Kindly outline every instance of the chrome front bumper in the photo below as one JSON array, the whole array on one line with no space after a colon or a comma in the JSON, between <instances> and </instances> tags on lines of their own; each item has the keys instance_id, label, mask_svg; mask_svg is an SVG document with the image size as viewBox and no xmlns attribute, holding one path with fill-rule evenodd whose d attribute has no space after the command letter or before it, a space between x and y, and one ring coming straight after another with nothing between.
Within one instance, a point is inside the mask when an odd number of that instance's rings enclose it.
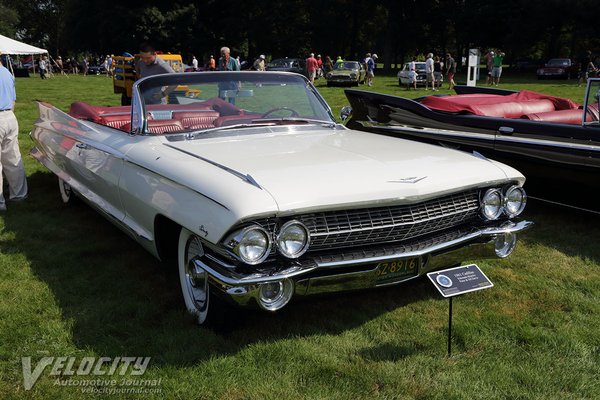
<instances>
[{"instance_id":1,"label":"chrome front bumper","mask_svg":"<svg viewBox=\"0 0 600 400\"><path fill-rule=\"evenodd\" d=\"M212 287L239 306L260 306L259 291L262 284L289 280L293 281L293 297L395 285L418 277L435 270L459 264L465 260L492 258L496 257L496 243L506 235L515 234L529 228L534 223L527 221L506 222L498 226L477 229L450 239L435 243L420 245L389 247L384 251L376 251L369 254L363 251L354 253L350 252L343 255L323 256L314 256L309 263L305 262L273 273L257 273L250 275L239 275L233 272L233 268L217 258L209 254L191 261L199 268L207 272ZM416 275L388 283L378 284L377 279L378 263L409 258L417 257L421 260L420 267Z\"/></svg>"}]
</instances>

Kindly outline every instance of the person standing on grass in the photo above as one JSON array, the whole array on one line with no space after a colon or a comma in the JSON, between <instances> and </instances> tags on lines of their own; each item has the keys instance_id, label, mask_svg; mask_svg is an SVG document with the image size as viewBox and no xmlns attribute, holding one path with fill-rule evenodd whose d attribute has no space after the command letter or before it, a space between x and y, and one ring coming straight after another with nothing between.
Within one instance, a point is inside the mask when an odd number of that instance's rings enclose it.
<instances>
[{"instance_id":1,"label":"person standing on grass","mask_svg":"<svg viewBox=\"0 0 600 400\"><path fill-rule=\"evenodd\" d=\"M370 53L367 53L365 58L366 70L367 82L368 86L372 86L373 81L374 77L375 63L377 56L376 54L371 55Z\"/></svg>"},{"instance_id":2,"label":"person standing on grass","mask_svg":"<svg viewBox=\"0 0 600 400\"><path fill-rule=\"evenodd\" d=\"M577 85L580 86L583 79L587 82L590 73L596 72L598 70L595 66L592 59L592 55L589 49L584 56L580 60L580 68Z\"/></svg>"},{"instance_id":3,"label":"person standing on grass","mask_svg":"<svg viewBox=\"0 0 600 400\"><path fill-rule=\"evenodd\" d=\"M454 59L451 55L451 53L447 53L446 56L447 57L446 62L446 72L449 83L448 90L452 90L453 88L456 84L454 80L454 78L456 71L456 63Z\"/></svg>"},{"instance_id":4,"label":"person standing on grass","mask_svg":"<svg viewBox=\"0 0 600 400\"><path fill-rule=\"evenodd\" d=\"M325 61L323 65L325 75L333 70L333 61L329 55L327 55L325 59Z\"/></svg>"},{"instance_id":5,"label":"person standing on grass","mask_svg":"<svg viewBox=\"0 0 600 400\"><path fill-rule=\"evenodd\" d=\"M317 79L323 76L323 61L320 54L318 54L316 58L317 60Z\"/></svg>"},{"instance_id":6,"label":"person standing on grass","mask_svg":"<svg viewBox=\"0 0 600 400\"><path fill-rule=\"evenodd\" d=\"M88 73L89 65L88 61L86 57L84 57L82 61L82 65L83 75L86 76L87 76Z\"/></svg>"},{"instance_id":7,"label":"person standing on grass","mask_svg":"<svg viewBox=\"0 0 600 400\"><path fill-rule=\"evenodd\" d=\"M428 90L428 84L431 83L432 89L434 91L436 91L434 72L434 66L433 53L428 53L427 58L425 64L426 75L426 79L425 90Z\"/></svg>"},{"instance_id":8,"label":"person standing on grass","mask_svg":"<svg viewBox=\"0 0 600 400\"><path fill-rule=\"evenodd\" d=\"M266 70L265 61L265 55L261 54L255 61L253 65L253 68L254 70L263 72Z\"/></svg>"},{"instance_id":9,"label":"person standing on grass","mask_svg":"<svg viewBox=\"0 0 600 400\"><path fill-rule=\"evenodd\" d=\"M494 54L493 61L493 65L492 74L493 82L495 86L498 86L502 72L502 68L503 58L506 54L499 50L496 50L498 51Z\"/></svg>"},{"instance_id":10,"label":"person standing on grass","mask_svg":"<svg viewBox=\"0 0 600 400\"><path fill-rule=\"evenodd\" d=\"M439 57L437 55L434 59L434 86L434 90L439 90L441 87L443 79L442 64Z\"/></svg>"},{"instance_id":11,"label":"person standing on grass","mask_svg":"<svg viewBox=\"0 0 600 400\"><path fill-rule=\"evenodd\" d=\"M39 72L41 80L42 79L47 79L46 75L47 69L47 63L43 56L42 58L40 55L39 61L39 65L38 63L39 68Z\"/></svg>"},{"instance_id":12,"label":"person standing on grass","mask_svg":"<svg viewBox=\"0 0 600 400\"><path fill-rule=\"evenodd\" d=\"M315 57L314 58L314 53L310 53L309 57L306 59L306 63L307 73L309 81L313 84L315 79L318 67L318 63Z\"/></svg>"},{"instance_id":13,"label":"person standing on grass","mask_svg":"<svg viewBox=\"0 0 600 400\"><path fill-rule=\"evenodd\" d=\"M27 196L28 188L24 169L18 142L18 122L13 111L16 99L16 94L14 77L3 65L0 58L0 211L7 211L4 194L3 178L5 175L8 182L9 194L9 200L14 201L24 200Z\"/></svg>"}]
</instances>

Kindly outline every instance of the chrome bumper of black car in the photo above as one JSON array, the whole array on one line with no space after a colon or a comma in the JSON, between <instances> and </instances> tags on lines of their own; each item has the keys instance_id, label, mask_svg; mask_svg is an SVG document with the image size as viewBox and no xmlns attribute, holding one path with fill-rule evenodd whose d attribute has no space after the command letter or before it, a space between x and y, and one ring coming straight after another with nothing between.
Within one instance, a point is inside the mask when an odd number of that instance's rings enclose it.
<instances>
[{"instance_id":1,"label":"chrome bumper of black car","mask_svg":"<svg viewBox=\"0 0 600 400\"><path fill-rule=\"evenodd\" d=\"M459 264L465 260L508 256L514 249L516 242L516 233L526 230L533 224L528 221L506 222L497 226L490 226L462 233L458 236L446 238L442 235L442 240L420 243L407 246L390 246L370 252L365 251L319 256L315 256L308 262L304 262L277 272L268 272L242 276L234 273L233 268L217 258L209 254L191 261L199 268L207 272L209 276L211 287L240 306L257 306L272 311L282 307L293 297L379 287L393 285L413 279L435 270ZM397 261L400 266L402 260L416 260L417 263L413 274L382 281L381 265L388 262L393 266ZM269 302L265 306L265 293L271 294L274 290L287 291L285 301L278 304L274 309ZM509 248L503 247L508 241L513 244Z\"/></svg>"}]
</instances>

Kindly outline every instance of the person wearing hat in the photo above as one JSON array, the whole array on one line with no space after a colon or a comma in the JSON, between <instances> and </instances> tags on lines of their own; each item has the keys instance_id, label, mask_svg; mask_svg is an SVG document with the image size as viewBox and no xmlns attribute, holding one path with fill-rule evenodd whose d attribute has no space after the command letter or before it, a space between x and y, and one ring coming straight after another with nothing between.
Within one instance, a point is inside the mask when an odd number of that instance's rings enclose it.
<instances>
[{"instance_id":1,"label":"person wearing hat","mask_svg":"<svg viewBox=\"0 0 600 400\"><path fill-rule=\"evenodd\" d=\"M2 156L0 159L0 211L7 211L4 194L3 176L5 176L8 182L9 194L9 200L14 201L24 200L27 196L28 188L24 169L18 142L18 122L13 111L16 98L15 83L13 75L4 67L0 57L0 152Z\"/></svg>"},{"instance_id":2,"label":"person wearing hat","mask_svg":"<svg viewBox=\"0 0 600 400\"><path fill-rule=\"evenodd\" d=\"M253 65L253 69L257 71L265 71L265 55L261 54L255 61Z\"/></svg>"},{"instance_id":3,"label":"person wearing hat","mask_svg":"<svg viewBox=\"0 0 600 400\"><path fill-rule=\"evenodd\" d=\"M377 57L377 56L374 52L373 54L367 53L366 55L365 62L367 73L366 71L367 78L367 82L368 86L372 86L374 75L375 65Z\"/></svg>"}]
</instances>

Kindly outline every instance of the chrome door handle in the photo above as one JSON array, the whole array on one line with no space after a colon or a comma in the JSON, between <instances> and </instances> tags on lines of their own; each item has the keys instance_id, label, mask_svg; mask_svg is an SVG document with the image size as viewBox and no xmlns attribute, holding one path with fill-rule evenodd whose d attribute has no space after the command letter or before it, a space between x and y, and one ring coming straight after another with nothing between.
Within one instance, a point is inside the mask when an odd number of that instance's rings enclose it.
<instances>
[{"instance_id":1,"label":"chrome door handle","mask_svg":"<svg viewBox=\"0 0 600 400\"><path fill-rule=\"evenodd\" d=\"M505 135L512 135L514 131L514 128L511 127L501 126L498 130L499 133Z\"/></svg>"}]
</instances>

